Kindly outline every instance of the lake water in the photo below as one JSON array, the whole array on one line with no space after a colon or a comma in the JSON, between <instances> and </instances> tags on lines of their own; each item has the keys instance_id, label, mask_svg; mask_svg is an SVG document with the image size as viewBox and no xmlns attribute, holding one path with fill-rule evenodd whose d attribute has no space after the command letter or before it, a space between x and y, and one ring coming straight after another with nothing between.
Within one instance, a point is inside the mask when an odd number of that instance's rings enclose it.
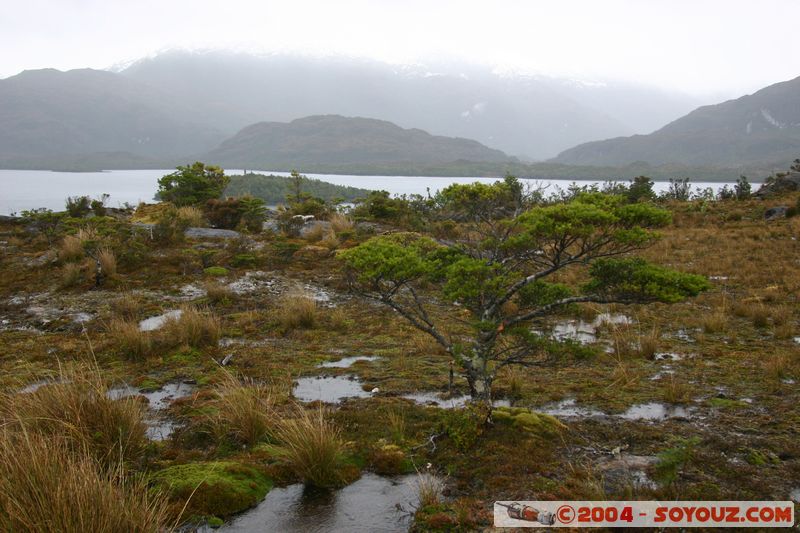
<instances>
[{"instance_id":1,"label":"lake water","mask_svg":"<svg viewBox=\"0 0 800 533\"><path fill-rule=\"evenodd\" d=\"M54 210L63 210L65 199L69 196L87 195L97 197L104 193L111 195L107 206L117 207L127 203L135 205L142 201L151 202L157 189L157 182L160 177L173 171L169 169L150 169L146 170L118 170L102 172L59 172L28 170L0 170L0 214L7 215L28 209L44 207ZM427 189L432 193L453 183L470 183L476 181L491 183L498 179L494 177L441 177L369 176L305 174L309 177L336 184L376 190L385 190L393 194L425 194ZM538 183L548 184L550 192L556 187L567 188L573 180L539 180ZM719 189L725 184L698 182L691 183L692 187ZM654 189L659 192L668 188L668 182L656 182ZM261 173L288 176L286 172L254 171ZM229 174L240 174L242 170L227 170ZM581 184L593 183L582 180Z\"/></svg>"}]
</instances>

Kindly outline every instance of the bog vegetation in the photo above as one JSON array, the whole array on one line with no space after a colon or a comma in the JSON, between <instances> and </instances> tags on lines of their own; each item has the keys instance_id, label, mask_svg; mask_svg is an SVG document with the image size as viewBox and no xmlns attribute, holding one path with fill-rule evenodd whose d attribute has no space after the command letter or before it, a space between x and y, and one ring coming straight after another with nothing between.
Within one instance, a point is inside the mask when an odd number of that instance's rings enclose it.
<instances>
[{"instance_id":1,"label":"bog vegetation","mask_svg":"<svg viewBox=\"0 0 800 533\"><path fill-rule=\"evenodd\" d=\"M432 195L393 197L384 192L349 192L343 205L321 185L296 173L273 190L273 178L228 179L215 167L195 162L160 180L160 203L111 209L104 198L68 198L64 211L30 210L19 220L0 220L0 265L0 530L18 531L98 531L161 531L204 524L218 525L253 507L275 487L298 483L334 492L366 472L402 478L419 495L411 527L419 531L468 531L490 527L493 501L500 497L571 499L789 499L800 476L796 382L800 377L800 333L798 327L800 195L783 175L773 177L764 191L752 191L745 177L715 195L678 178L659 196L648 178L552 191L509 176L492 184L453 185Z\"/></svg>"}]
</instances>

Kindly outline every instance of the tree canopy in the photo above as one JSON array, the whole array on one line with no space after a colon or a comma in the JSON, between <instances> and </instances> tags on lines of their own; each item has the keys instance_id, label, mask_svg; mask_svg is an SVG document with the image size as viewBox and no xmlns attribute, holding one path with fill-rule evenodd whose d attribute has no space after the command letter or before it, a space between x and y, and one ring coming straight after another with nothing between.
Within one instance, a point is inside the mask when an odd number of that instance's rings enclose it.
<instances>
[{"instance_id":1,"label":"tree canopy","mask_svg":"<svg viewBox=\"0 0 800 533\"><path fill-rule=\"evenodd\" d=\"M197 162L186 166L178 166L176 171L159 179L159 188L156 196L161 200L169 201L178 206L183 206L205 204L208 200L220 198L230 179L219 166L207 165L201 162Z\"/></svg>"},{"instance_id":2,"label":"tree canopy","mask_svg":"<svg viewBox=\"0 0 800 533\"><path fill-rule=\"evenodd\" d=\"M530 322L572 304L583 302L610 303L675 303L709 288L707 279L649 263L630 254L652 244L659 238L658 229L671 223L670 212L647 203L629 203L625 197L598 193L583 193L570 202L536 206L513 177L493 184L452 185L435 196L435 216L448 216L460 222L453 238L444 241L418 233L400 233L378 236L339 254L354 290L388 305L419 329L434 337L462 367L474 398L489 401L495 371L508 364L541 364L540 353L531 343ZM447 329L446 321L436 321L430 308L436 303L469 311L470 338ZM566 268L583 268L585 282L565 285L552 278Z\"/></svg>"}]
</instances>

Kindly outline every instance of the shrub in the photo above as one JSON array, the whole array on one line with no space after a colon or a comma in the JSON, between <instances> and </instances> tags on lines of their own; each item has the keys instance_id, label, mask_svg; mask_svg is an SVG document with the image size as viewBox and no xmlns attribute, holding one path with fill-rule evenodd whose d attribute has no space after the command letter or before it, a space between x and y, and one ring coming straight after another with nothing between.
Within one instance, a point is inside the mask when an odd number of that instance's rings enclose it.
<instances>
[{"instance_id":1,"label":"shrub","mask_svg":"<svg viewBox=\"0 0 800 533\"><path fill-rule=\"evenodd\" d=\"M219 198L229 182L229 178L220 167L204 164L199 161L187 166L178 166L176 172L166 175L159 179L159 188L157 194L159 199L168 201L178 206L197 205L202 204L211 199Z\"/></svg>"},{"instance_id":2,"label":"shrub","mask_svg":"<svg viewBox=\"0 0 800 533\"><path fill-rule=\"evenodd\" d=\"M83 218L91 211L90 200L89 196L76 196L74 197L68 197L65 202L66 210L70 217L77 218Z\"/></svg>"},{"instance_id":3,"label":"shrub","mask_svg":"<svg viewBox=\"0 0 800 533\"><path fill-rule=\"evenodd\" d=\"M296 417L279 421L273 433L279 444L269 447L275 455L284 459L298 476L308 484L318 487L332 487L342 484L343 477L340 469L343 457L344 445L339 429L326 419L321 408L312 413L299 407Z\"/></svg>"},{"instance_id":4,"label":"shrub","mask_svg":"<svg viewBox=\"0 0 800 533\"><path fill-rule=\"evenodd\" d=\"M263 224L266 218L267 211L263 200L252 196L243 196L239 201L241 216L247 230L253 233L260 233L263 229Z\"/></svg>"},{"instance_id":5,"label":"shrub","mask_svg":"<svg viewBox=\"0 0 800 533\"><path fill-rule=\"evenodd\" d=\"M106 388L97 370L78 369L72 372L62 374L59 382L44 385L32 393L17 394L6 402L2 410L3 425L21 430L46 436L63 438L74 450L86 450L105 467L114 467L117 463L135 461L141 457L148 442L141 403L132 397L115 400L108 397Z\"/></svg>"},{"instance_id":6,"label":"shrub","mask_svg":"<svg viewBox=\"0 0 800 533\"><path fill-rule=\"evenodd\" d=\"M317 305L315 300L306 294L300 292L286 295L283 299L278 310L282 327L286 330L299 329L309 329L314 327L317 317Z\"/></svg>"},{"instance_id":7,"label":"shrub","mask_svg":"<svg viewBox=\"0 0 800 533\"><path fill-rule=\"evenodd\" d=\"M174 206L168 206L156 214L156 222L152 232L153 237L155 240L164 244L170 244L182 241L186 230L189 227L190 221L179 216L178 211Z\"/></svg>"},{"instance_id":8,"label":"shrub","mask_svg":"<svg viewBox=\"0 0 800 533\"><path fill-rule=\"evenodd\" d=\"M98 469L93 458L81 450L75 450L64 440L31 433L25 434L0 428L0 531L81 533L89 530L108 533L124 531L142 533L168 530L166 501L158 492L150 490L142 480L126 478L119 473Z\"/></svg>"},{"instance_id":9,"label":"shrub","mask_svg":"<svg viewBox=\"0 0 800 533\"><path fill-rule=\"evenodd\" d=\"M352 231L354 228L354 224L353 220L349 217L340 213L333 213L329 218L333 231L337 233Z\"/></svg>"},{"instance_id":10,"label":"shrub","mask_svg":"<svg viewBox=\"0 0 800 533\"><path fill-rule=\"evenodd\" d=\"M239 200L234 198L228 198L223 200L219 199L211 199L206 202L205 209L206 216L213 227L227 229L233 229L237 227L242 217L242 207Z\"/></svg>"}]
</instances>

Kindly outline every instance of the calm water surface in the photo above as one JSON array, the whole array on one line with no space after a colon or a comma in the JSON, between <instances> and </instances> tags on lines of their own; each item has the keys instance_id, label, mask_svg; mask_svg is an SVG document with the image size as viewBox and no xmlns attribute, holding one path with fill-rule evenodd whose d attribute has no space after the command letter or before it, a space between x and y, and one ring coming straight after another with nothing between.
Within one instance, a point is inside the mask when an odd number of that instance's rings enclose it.
<instances>
[{"instance_id":1,"label":"calm water surface","mask_svg":"<svg viewBox=\"0 0 800 533\"><path fill-rule=\"evenodd\" d=\"M147 170L118 170L102 172L59 172L28 170L0 170L0 214L18 213L23 210L42 207L63 211L65 199L69 196L87 195L97 197L104 193L110 194L109 207L117 207L127 203L135 205L142 201L151 202L157 189L157 182L160 177L171 172L171 169L151 169ZM393 194L425 194L429 188L431 193L454 183L470 183L476 181L491 183L498 179L494 177L441 177L369 176L305 174L309 177L336 184L376 190L386 190ZM556 186L566 189L573 180L539 180L538 183L551 185L548 190L554 190ZM697 182L692 187L719 189L725 184ZM655 189L659 191L668 189L668 182L656 182ZM261 173L288 176L286 172L256 171ZM226 172L233 175L242 172L233 169ZM581 184L593 183L582 180Z\"/></svg>"}]
</instances>

